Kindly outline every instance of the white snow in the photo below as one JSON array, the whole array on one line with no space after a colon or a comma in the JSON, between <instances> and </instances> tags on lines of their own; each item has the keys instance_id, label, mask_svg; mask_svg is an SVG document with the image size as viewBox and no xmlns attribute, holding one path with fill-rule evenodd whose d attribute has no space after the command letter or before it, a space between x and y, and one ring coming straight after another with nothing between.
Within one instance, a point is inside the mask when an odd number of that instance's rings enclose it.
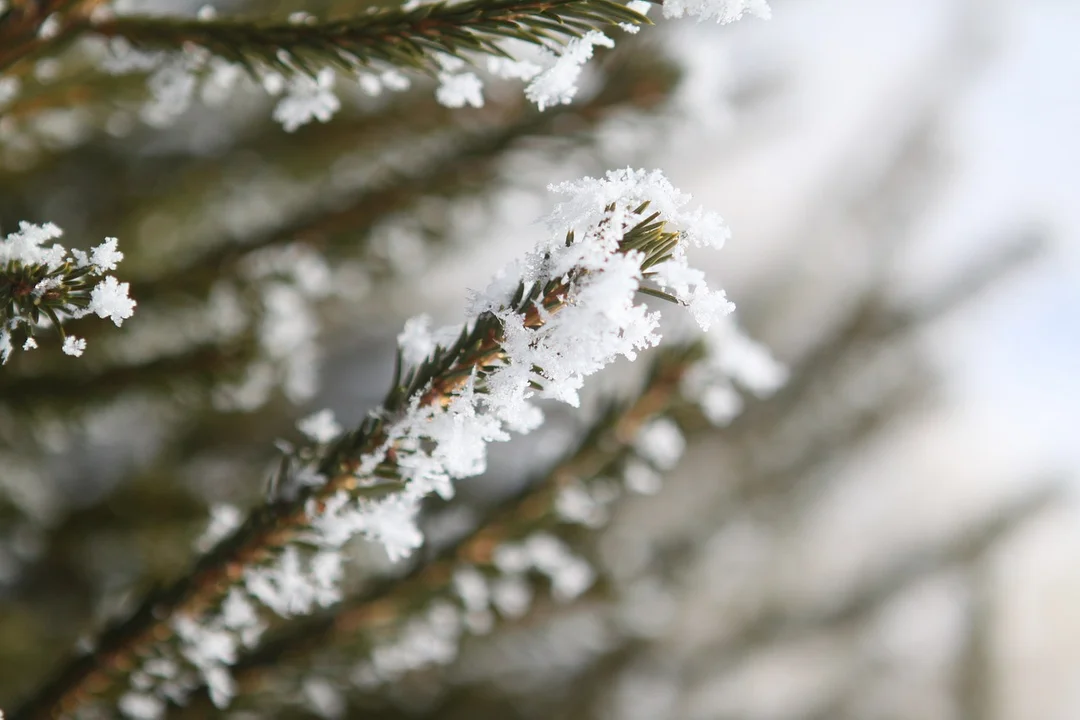
<instances>
[{"instance_id":1,"label":"white snow","mask_svg":"<svg viewBox=\"0 0 1080 720\"><path fill-rule=\"evenodd\" d=\"M332 68L321 68L314 79L304 74L298 74L287 82L285 95L278 103L273 112L273 118L281 124L287 132L292 132L315 119L325 123L340 109L340 101L334 93L335 73Z\"/></svg>"},{"instance_id":2,"label":"white snow","mask_svg":"<svg viewBox=\"0 0 1080 720\"><path fill-rule=\"evenodd\" d=\"M315 442L322 444L328 443L343 432L343 428L337 421L332 410L323 409L299 421L296 426L302 433Z\"/></svg>"},{"instance_id":3,"label":"white snow","mask_svg":"<svg viewBox=\"0 0 1080 720\"><path fill-rule=\"evenodd\" d=\"M614 48L614 41L603 33L593 30L581 37L570 40L561 53L551 59L549 67L531 79L525 90L526 97L537 105L538 109L542 111L551 106L570 103L578 92L578 81L585 63L592 57L595 46Z\"/></svg>"},{"instance_id":4,"label":"white snow","mask_svg":"<svg viewBox=\"0 0 1080 720\"><path fill-rule=\"evenodd\" d=\"M440 83L436 91L436 98L439 103L450 108L461 108L467 105L476 108L483 107L484 103L483 92L483 83L475 73L469 72L462 73L440 72L438 78Z\"/></svg>"},{"instance_id":5,"label":"white snow","mask_svg":"<svg viewBox=\"0 0 1080 720\"><path fill-rule=\"evenodd\" d=\"M91 298L88 310L102 318L110 318L116 326L121 326L123 321L133 315L136 302L128 296L129 283L119 283L115 277L108 276L91 290Z\"/></svg>"}]
</instances>

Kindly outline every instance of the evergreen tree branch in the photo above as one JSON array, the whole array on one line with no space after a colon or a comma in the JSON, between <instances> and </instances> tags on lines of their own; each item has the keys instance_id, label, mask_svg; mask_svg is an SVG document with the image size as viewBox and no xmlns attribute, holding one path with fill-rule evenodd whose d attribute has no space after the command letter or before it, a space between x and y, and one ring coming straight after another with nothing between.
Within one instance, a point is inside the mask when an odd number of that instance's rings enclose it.
<instances>
[{"instance_id":1,"label":"evergreen tree branch","mask_svg":"<svg viewBox=\"0 0 1080 720\"><path fill-rule=\"evenodd\" d=\"M370 632L395 628L429 599L449 596L454 570L463 564L494 572L492 554L499 543L521 540L533 532L548 531L558 535L578 536L580 527L559 518L556 503L560 492L572 483L587 487L619 474L619 469L634 453L634 442L643 425L666 415L682 401L679 395L680 382L704 351L699 342L666 351L657 359L642 389L633 400L613 406L594 422L576 448L541 477L499 504L473 531L434 551L429 560L419 562L405 575L382 580L321 615L300 619L283 626L252 651L241 656L232 670L241 694L259 684L265 684L264 676L281 669L282 665L324 649L373 641ZM198 717L212 708L205 687L186 706L171 708L178 717Z\"/></svg>"},{"instance_id":2,"label":"evergreen tree branch","mask_svg":"<svg viewBox=\"0 0 1080 720\"><path fill-rule=\"evenodd\" d=\"M316 470L323 483L300 483L290 494L272 493L270 502L255 509L240 527L197 561L189 573L168 587L150 594L131 616L103 632L92 652L72 660L11 717L22 719L71 713L90 699L115 692L130 673L153 648L179 640L175 623L185 618L197 623L218 611L227 594L244 579L247 569L272 564L287 547L311 533L313 517L322 515L337 498L379 497L395 486L403 487L401 462L409 460L411 448L398 446L395 416L411 423L410 414L428 407L440 413L476 380L478 389L483 389L486 376L508 360L503 318L487 310L464 328L457 341L447 348L437 346L428 358L405 374L400 368L380 411L369 416L362 425L330 442L293 455L297 460ZM575 287L590 274L582 269L545 281L522 282L501 312L511 313L525 333L538 332L574 300ZM644 268L671 253L681 236L665 231L664 221L654 212L623 233L615 253ZM631 217L639 217L647 203L635 209ZM566 248L575 246L571 235ZM292 479L284 476L276 486Z\"/></svg>"},{"instance_id":3,"label":"evergreen tree branch","mask_svg":"<svg viewBox=\"0 0 1080 720\"><path fill-rule=\"evenodd\" d=\"M3 405L17 412L26 412L44 405L62 408L77 399L80 406L88 406L116 399L121 394L135 390L143 390L156 395L174 393L176 389L191 384L203 385L220 381L247 365L256 355L254 340L248 336L227 345L199 343L177 354L161 355L135 365L113 365L97 371L83 372L76 370L38 375L25 375L14 378L8 387L3 384Z\"/></svg>"},{"instance_id":4,"label":"evergreen tree branch","mask_svg":"<svg viewBox=\"0 0 1080 720\"><path fill-rule=\"evenodd\" d=\"M257 67L269 68L288 76L301 72L313 77L320 66L333 66L348 72L377 63L434 72L439 66L435 58L440 53L458 57L471 53L503 57L507 55L496 42L501 39L516 39L539 45L581 36L591 29L619 23L648 24L648 18L612 0L473 0L462 3L438 3L407 10L400 7L385 8L353 18L313 23L271 23L226 19L204 21L125 16L94 25L92 31L105 37L122 38L138 48L152 50L180 50L187 46L201 47L216 56L241 65L254 72Z\"/></svg>"}]
</instances>

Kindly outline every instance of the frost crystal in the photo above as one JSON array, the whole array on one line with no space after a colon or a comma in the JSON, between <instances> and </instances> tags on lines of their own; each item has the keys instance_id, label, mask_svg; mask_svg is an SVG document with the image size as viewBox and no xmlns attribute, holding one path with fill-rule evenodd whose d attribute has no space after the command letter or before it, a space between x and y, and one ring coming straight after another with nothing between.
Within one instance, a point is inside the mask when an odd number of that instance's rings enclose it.
<instances>
[{"instance_id":1,"label":"frost crystal","mask_svg":"<svg viewBox=\"0 0 1080 720\"><path fill-rule=\"evenodd\" d=\"M37 37L43 40L49 40L55 38L60 32L62 28L62 24L59 13L51 13L39 27Z\"/></svg>"},{"instance_id":2,"label":"frost crystal","mask_svg":"<svg viewBox=\"0 0 1080 720\"><path fill-rule=\"evenodd\" d=\"M322 68L314 79L306 75L298 75L289 81L287 93L274 109L273 118L281 124L287 132L292 132L315 119L325 123L340 109L340 101L332 90L335 79L335 74L332 68Z\"/></svg>"},{"instance_id":3,"label":"frost crystal","mask_svg":"<svg viewBox=\"0 0 1080 720\"><path fill-rule=\"evenodd\" d=\"M171 124L189 108L197 83L187 58L181 55L171 57L158 68L148 79L148 86L153 98L140 109L140 115L145 122L154 127L165 127Z\"/></svg>"},{"instance_id":4,"label":"frost crystal","mask_svg":"<svg viewBox=\"0 0 1080 720\"><path fill-rule=\"evenodd\" d=\"M153 695L143 693L129 692L120 698L118 705L122 713L133 720L155 720L164 716L165 705L164 701Z\"/></svg>"},{"instance_id":5,"label":"frost crystal","mask_svg":"<svg viewBox=\"0 0 1080 720\"><path fill-rule=\"evenodd\" d=\"M18 231L8 234L0 243L0 264L15 262L25 265L45 264L53 271L63 262L64 248L57 244L44 248L44 243L60 237L63 233L56 225L49 223L39 226L21 221Z\"/></svg>"},{"instance_id":6,"label":"frost crystal","mask_svg":"<svg viewBox=\"0 0 1080 720\"><path fill-rule=\"evenodd\" d=\"M397 337L398 345L402 358L402 362L409 367L416 366L429 356L436 347L436 342L431 332L431 318L425 313L406 320L403 331Z\"/></svg>"},{"instance_id":7,"label":"frost crystal","mask_svg":"<svg viewBox=\"0 0 1080 720\"><path fill-rule=\"evenodd\" d=\"M283 617L310 613L315 606L327 606L340 599L336 584L341 574L340 555L336 553L321 553L314 556L306 569L296 547L289 545L271 567L251 568L245 574L247 590L257 599Z\"/></svg>"},{"instance_id":8,"label":"frost crystal","mask_svg":"<svg viewBox=\"0 0 1080 720\"><path fill-rule=\"evenodd\" d=\"M512 619L522 617L527 611L531 603L533 594L531 585L523 578L519 576L505 576L496 580L491 589L492 603L502 616Z\"/></svg>"},{"instance_id":9,"label":"frost crystal","mask_svg":"<svg viewBox=\"0 0 1080 720\"><path fill-rule=\"evenodd\" d=\"M253 410L267 401L273 388L279 384L290 401L299 402L310 398L317 388L317 365L320 354L318 343L319 320L313 302L329 295L331 286L330 271L324 259L316 251L293 243L283 247L257 251L245 257L243 275L260 286L259 297L264 307L257 331L262 358L250 365L245 376L239 382L219 387L215 401L218 406L226 409Z\"/></svg>"},{"instance_id":10,"label":"frost crystal","mask_svg":"<svg viewBox=\"0 0 1080 720\"><path fill-rule=\"evenodd\" d=\"M332 410L324 409L313 414L299 421L296 426L301 432L315 442L322 444L328 443L342 432L343 428L336 420Z\"/></svg>"},{"instance_id":11,"label":"frost crystal","mask_svg":"<svg viewBox=\"0 0 1080 720\"><path fill-rule=\"evenodd\" d=\"M90 261L98 272L102 272L115 270L117 263L123 260L124 254L117 250L118 239L111 237L106 239L103 243L92 250L90 256Z\"/></svg>"},{"instance_id":12,"label":"frost crystal","mask_svg":"<svg viewBox=\"0 0 1080 720\"><path fill-rule=\"evenodd\" d=\"M450 108L459 108L469 105L476 108L483 107L484 103L482 91L483 85L479 77L472 72L460 73L440 72L438 76L440 84L436 91L436 98L439 103Z\"/></svg>"},{"instance_id":13,"label":"frost crystal","mask_svg":"<svg viewBox=\"0 0 1080 720\"><path fill-rule=\"evenodd\" d=\"M86 340L84 339L73 336L67 336L63 343L62 350L65 354L76 357L80 357L83 353L86 347Z\"/></svg>"},{"instance_id":14,"label":"frost crystal","mask_svg":"<svg viewBox=\"0 0 1080 720\"><path fill-rule=\"evenodd\" d=\"M195 542L195 548L201 552L207 551L239 527L243 519L240 509L233 505L222 503L210 506L210 521L203 533Z\"/></svg>"},{"instance_id":15,"label":"frost crystal","mask_svg":"<svg viewBox=\"0 0 1080 720\"><path fill-rule=\"evenodd\" d=\"M541 111L551 106L570 103L577 92L577 82L584 65L593 55L594 47L598 46L610 48L614 46L614 42L601 32L593 30L581 37L571 40L548 68L531 80L525 91L527 98L536 104Z\"/></svg>"},{"instance_id":16,"label":"frost crystal","mask_svg":"<svg viewBox=\"0 0 1080 720\"><path fill-rule=\"evenodd\" d=\"M578 524L588 527L600 527L607 521L608 517L603 499L597 497L583 484L576 482L561 487L555 500L554 509L562 522Z\"/></svg>"},{"instance_id":17,"label":"frost crystal","mask_svg":"<svg viewBox=\"0 0 1080 720\"><path fill-rule=\"evenodd\" d=\"M655 470L644 463L639 461L633 461L628 464L624 470L623 475L627 489L633 492L644 495L655 495L661 488L662 477Z\"/></svg>"},{"instance_id":18,"label":"frost crystal","mask_svg":"<svg viewBox=\"0 0 1080 720\"><path fill-rule=\"evenodd\" d=\"M632 0L626 4L626 8L647 16L653 5L646 0ZM640 30L640 26L627 23L620 23L620 27L626 32L632 34L637 34Z\"/></svg>"},{"instance_id":19,"label":"frost crystal","mask_svg":"<svg viewBox=\"0 0 1080 720\"><path fill-rule=\"evenodd\" d=\"M512 79L530 80L543 71L543 67L538 64L525 60L513 60L502 57L490 57L488 61L487 68L489 72L498 77Z\"/></svg>"},{"instance_id":20,"label":"frost crystal","mask_svg":"<svg viewBox=\"0 0 1080 720\"><path fill-rule=\"evenodd\" d=\"M5 76L0 78L0 110L2 110L13 100L18 96L21 87L21 83L20 79L14 76Z\"/></svg>"},{"instance_id":21,"label":"frost crystal","mask_svg":"<svg viewBox=\"0 0 1080 720\"><path fill-rule=\"evenodd\" d=\"M557 192L573 194L573 199L558 206L548 220L557 233L526 257L504 269L485 291L473 295L467 328L474 327L482 316L494 316L501 326L500 359L489 360L481 377L474 369L442 403L421 404L419 394L385 429L385 443L360 459L357 474L362 478L392 455L405 490L377 501L339 497L327 503L322 513L314 512L313 528L326 546L339 547L348 537L359 533L385 543L391 556L405 555L422 542L414 521L418 500L431 493L451 497L454 480L479 474L486 468L486 444L509 439L508 429L524 433L538 426L543 414L530 400L545 397L575 405L585 378L621 356L634 359L638 351L658 343L658 314L637 301L639 288L646 279L641 267L646 257L638 250L620 249L628 232L647 218L630 210L653 198L667 219L682 225L683 236L700 244L718 245L726 231L717 218L684 209L690 198L671 187L660 173L627 170L554 188ZM674 290L692 309L699 296L712 297L701 274L688 266L679 242L664 265L681 284ZM426 317L409 321L399 340L405 365L414 366L429 356L435 343ZM564 287L558 312L517 307L509 301L517 287ZM577 232L576 241L567 245L563 234L568 226Z\"/></svg>"},{"instance_id":22,"label":"frost crystal","mask_svg":"<svg viewBox=\"0 0 1080 720\"><path fill-rule=\"evenodd\" d=\"M686 444L684 437L676 424L669 419L662 418L655 420L641 428L635 441L635 449L639 455L653 464L657 469L666 470L673 468L683 454Z\"/></svg>"},{"instance_id":23,"label":"frost crystal","mask_svg":"<svg viewBox=\"0 0 1080 720\"><path fill-rule=\"evenodd\" d=\"M307 66L297 67L287 55L278 55L280 73L265 66L253 68L215 56L204 48L190 45L177 52L143 52L119 36L108 40L109 53L100 64L103 70L114 74L150 72L148 82L151 98L140 110L141 119L154 126L168 125L185 112L197 91L208 106L220 105L232 96L233 88L245 78L244 70L252 70L259 77L265 91L274 96L286 93L274 108L273 116L289 133L314 120L326 122L340 109L341 102L333 91L335 72L331 67L321 67L313 78ZM615 41L596 30L590 30L570 40L557 52L543 45L530 59L512 60L523 41L504 39L478 52L435 52L432 56L438 66L436 100L449 108L483 107L483 80L473 72L463 71L467 60L474 62L487 55L487 71L491 76L527 81L525 95L541 109L571 102L576 95L582 70L597 46L612 48ZM767 0L664 0L663 11L666 17L696 16L699 20L735 21L747 13L768 19L770 12ZM410 80L392 67L376 73L344 50L339 62L368 95L379 95L383 89L398 91L408 88ZM0 79L0 109L19 91L16 83ZM302 11L289 14L288 22L303 26L317 21L314 16ZM91 22L102 22L113 15L108 5L101 5L91 12ZM644 0L631 0L626 7L645 15L652 5ZM42 32L57 32L61 24L55 13L41 26ZM214 18L214 8L204 5L195 16L204 21ZM617 24L628 33L638 33L640 27L626 21ZM418 7L421 2L406 2L404 8Z\"/></svg>"},{"instance_id":24,"label":"frost crystal","mask_svg":"<svg viewBox=\"0 0 1080 720\"><path fill-rule=\"evenodd\" d=\"M304 681L302 689L310 708L320 717L333 719L345 717L347 707L347 703L342 693L328 681L317 678L309 678Z\"/></svg>"},{"instance_id":25,"label":"frost crystal","mask_svg":"<svg viewBox=\"0 0 1080 720\"><path fill-rule=\"evenodd\" d=\"M123 320L132 316L136 302L127 296L129 283L119 283L115 277L108 276L91 291L91 299L88 310L103 318L109 317L118 326L122 325Z\"/></svg>"},{"instance_id":26,"label":"frost crystal","mask_svg":"<svg viewBox=\"0 0 1080 720\"><path fill-rule=\"evenodd\" d=\"M705 336L706 356L692 368L683 380L682 389L685 396L696 400L708 420L716 425L726 425L743 410L743 401L732 381L759 397L767 397L781 387L787 379L787 369L773 357L766 348L746 335L730 315Z\"/></svg>"},{"instance_id":27,"label":"frost crystal","mask_svg":"<svg viewBox=\"0 0 1080 720\"><path fill-rule=\"evenodd\" d=\"M551 186L552 191L572 198L558 206L549 219L549 226L595 224L603 219L603 210L597 210L618 202L632 207L648 200L651 208L681 228L684 237L693 245L720 248L730 233L720 216L697 208L691 210L685 209L692 197L673 187L660 171L628 170L609 171L604 179L587 178ZM712 291L707 286L704 273L688 265L685 245L681 243L672 252L669 261L652 268L655 280L689 308L698 324L706 331L717 319L731 312L734 308L722 291Z\"/></svg>"},{"instance_id":28,"label":"frost crystal","mask_svg":"<svg viewBox=\"0 0 1080 720\"><path fill-rule=\"evenodd\" d=\"M575 599L591 587L595 579L595 572L586 561L574 555L564 543L553 536L541 533L529 537L525 545L535 569L549 578L552 584L552 594L557 601L566 602Z\"/></svg>"}]
</instances>

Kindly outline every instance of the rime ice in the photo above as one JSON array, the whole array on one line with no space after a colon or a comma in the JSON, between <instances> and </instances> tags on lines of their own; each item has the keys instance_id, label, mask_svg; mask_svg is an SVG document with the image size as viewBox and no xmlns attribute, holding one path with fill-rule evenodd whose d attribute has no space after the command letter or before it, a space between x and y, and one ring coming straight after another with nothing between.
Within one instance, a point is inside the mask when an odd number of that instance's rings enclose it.
<instances>
[{"instance_id":1,"label":"rime ice","mask_svg":"<svg viewBox=\"0 0 1080 720\"><path fill-rule=\"evenodd\" d=\"M0 273L6 276L7 282L3 284L9 294L5 301L7 312L0 319L0 361L6 362L15 346L11 340L20 333L26 336L20 345L26 351L39 346L32 334L55 321L62 323L69 318L79 318L92 314L111 319L117 327L133 314L136 304L128 295L128 283L121 283L111 275L103 276L106 271L114 270L124 256L117 248L117 238L107 238L88 253L78 249L69 250L54 241L62 236L62 229L51 223L39 225L21 222L18 230L0 239ZM66 335L62 348L65 354L77 357L82 355L86 347L86 339ZM94 285L94 277L102 278Z\"/></svg>"}]
</instances>

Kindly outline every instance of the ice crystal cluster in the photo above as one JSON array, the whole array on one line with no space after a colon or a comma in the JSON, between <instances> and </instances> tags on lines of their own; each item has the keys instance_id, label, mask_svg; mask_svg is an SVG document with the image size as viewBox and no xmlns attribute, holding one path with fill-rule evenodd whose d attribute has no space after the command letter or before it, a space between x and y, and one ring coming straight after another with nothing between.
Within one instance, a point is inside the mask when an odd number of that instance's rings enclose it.
<instances>
[{"instance_id":1,"label":"ice crystal cluster","mask_svg":"<svg viewBox=\"0 0 1080 720\"><path fill-rule=\"evenodd\" d=\"M579 80L596 47L614 48L614 39L595 29L562 44L538 45L512 39L494 42L502 54L485 57L465 51L458 55L432 54L438 66L436 100L449 108L484 106L484 78L525 81L525 96L540 109L570 103L578 92ZM185 111L197 95L209 106L222 103L240 86L254 87L247 69L192 45L179 52L139 51L121 36L109 39L101 68L115 74L149 72L150 99L139 112L145 123L158 127L169 125ZM267 67L259 70L258 80L266 94L280 98L271 114L289 133L313 121L327 122L342 106L334 88L351 82L368 95L408 89L410 80L392 67L372 68L358 64L342 79L344 71L327 66L314 71L294 65L288 77ZM664 0L663 13L666 18L690 17L727 23L749 14L768 19L770 11L766 0ZM652 6L644 0L633 0L626 5L642 15ZM301 12L289 18L293 24L308 24L315 19ZM18 89L0 85L0 105ZM199 20L212 20L216 14L206 7L198 15ZM111 19L111 13L102 7L94 16L99 21ZM639 26L620 22L623 31L636 34ZM407 8L421 4L409 2Z\"/></svg>"},{"instance_id":2,"label":"ice crystal cluster","mask_svg":"<svg viewBox=\"0 0 1080 720\"><path fill-rule=\"evenodd\" d=\"M128 285L105 273L115 269L124 254L117 250L117 238L107 238L88 253L78 249L70 250L53 241L62 236L62 230L52 223L38 225L22 222L18 229L0 240L0 300L3 306L3 325L0 329L0 361L6 363L15 347L30 350L38 347L35 332L52 324L64 338L62 348L67 355L80 356L87 346L84 339L65 335L62 326L63 320L94 314L111 320L118 326L133 314L136 303L128 295Z\"/></svg>"}]
</instances>

